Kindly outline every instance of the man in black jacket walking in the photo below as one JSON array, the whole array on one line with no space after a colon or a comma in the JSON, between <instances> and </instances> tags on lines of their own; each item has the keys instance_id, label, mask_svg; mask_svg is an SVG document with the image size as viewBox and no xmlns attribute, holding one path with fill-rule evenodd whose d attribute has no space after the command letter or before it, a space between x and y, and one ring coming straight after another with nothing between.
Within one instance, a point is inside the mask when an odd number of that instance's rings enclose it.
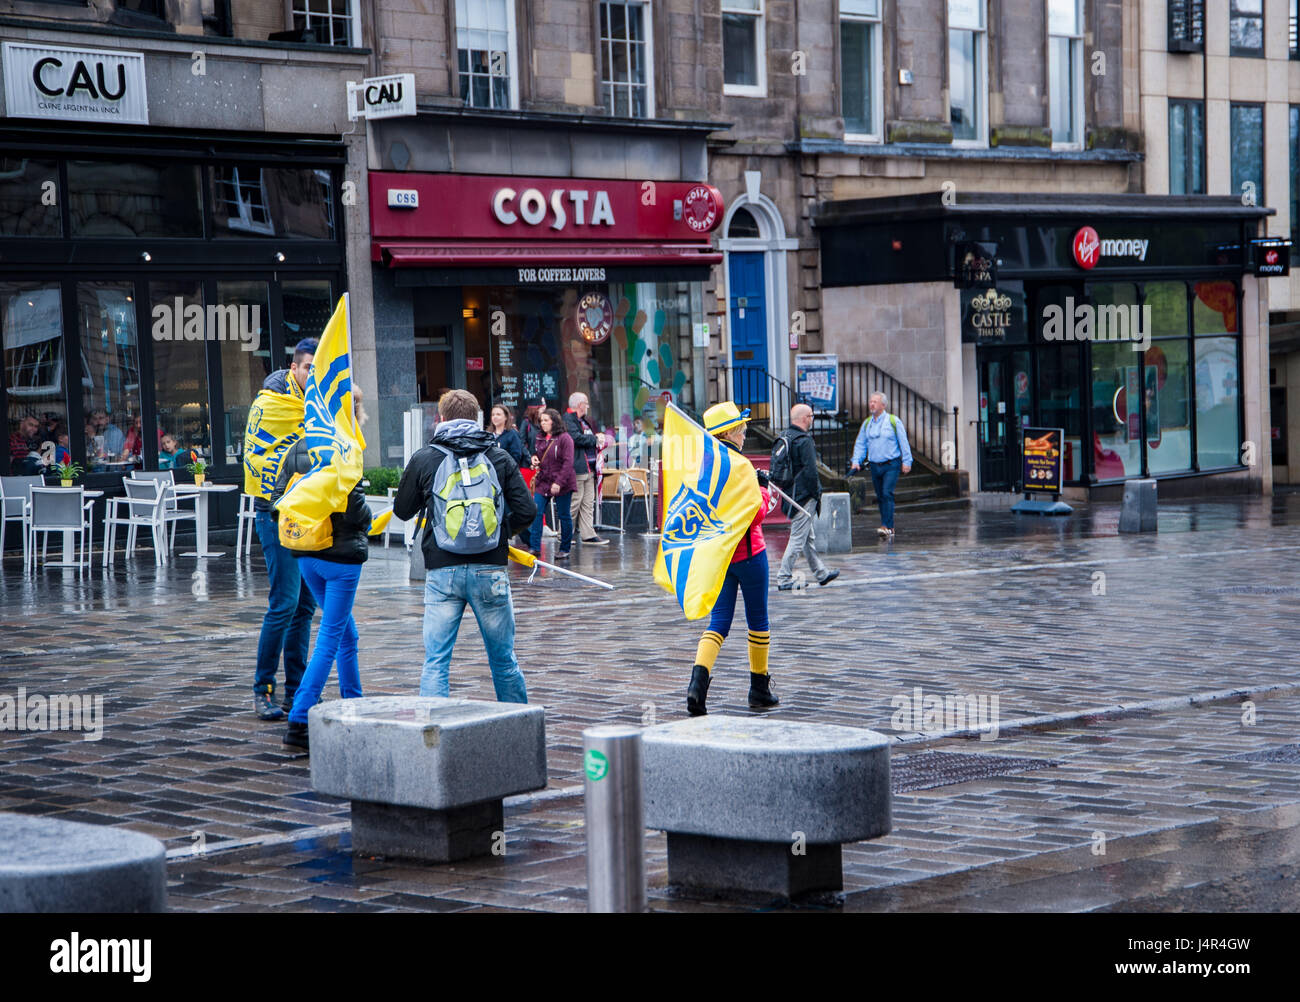
<instances>
[{"instance_id":1,"label":"man in black jacket walking","mask_svg":"<svg viewBox=\"0 0 1300 1002\"><path fill-rule=\"evenodd\" d=\"M782 435L789 457L791 479L788 487L778 483L808 514L797 511L783 502L784 510L792 519L788 544L778 571L777 584L779 592L793 589L793 568L801 553L806 554L809 565L820 585L828 584L838 576L838 570L830 570L817 553L813 528L813 515L820 513L821 486L817 466L815 444L810 431L813 421L813 411L808 405L800 403L791 408L790 426Z\"/></svg>"},{"instance_id":2,"label":"man in black jacket walking","mask_svg":"<svg viewBox=\"0 0 1300 1002\"><path fill-rule=\"evenodd\" d=\"M525 682L514 653L515 620L509 584L508 543L513 533L530 526L536 515L535 503L514 461L476 421L479 405L473 395L464 390L449 390L438 401L440 421L430 445L417 450L404 472L392 507L396 518L409 519L428 511L435 475L445 456L435 445L461 457L484 453L495 470L506 504L505 522L500 526L498 546L486 552L470 555L451 553L438 547L432 525L426 525L421 542L426 569L424 636L426 654L419 695L449 697L449 665L466 603L472 608L482 634L498 702L527 703Z\"/></svg>"},{"instance_id":3,"label":"man in black jacket walking","mask_svg":"<svg viewBox=\"0 0 1300 1002\"><path fill-rule=\"evenodd\" d=\"M576 527L580 541L590 545L608 545L609 540L597 536L595 528L598 499L597 454L606 446L604 433L597 432L587 417L590 405L587 396L579 391L570 395L568 409L563 416L565 427L574 444L574 468L578 487L572 502L575 512Z\"/></svg>"}]
</instances>

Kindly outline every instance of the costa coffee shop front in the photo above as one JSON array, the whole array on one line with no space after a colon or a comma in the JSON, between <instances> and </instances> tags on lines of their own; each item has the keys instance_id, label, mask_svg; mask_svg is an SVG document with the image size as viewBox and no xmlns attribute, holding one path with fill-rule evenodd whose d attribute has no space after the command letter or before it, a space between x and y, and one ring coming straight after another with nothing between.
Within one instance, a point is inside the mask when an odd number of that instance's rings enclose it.
<instances>
[{"instance_id":1,"label":"costa coffee shop front","mask_svg":"<svg viewBox=\"0 0 1300 1002\"><path fill-rule=\"evenodd\" d=\"M607 461L625 463L634 419L651 435L668 400L699 411L705 399L705 285L721 255L711 247L711 233L723 217L721 196L704 178L704 130L639 126L640 143L606 125L597 130L564 116L549 129L512 118L486 135L482 119L422 112L418 120L374 122L386 163L438 163L429 150L444 144L461 155L442 162L468 171L371 170L369 180L374 298L378 344L394 371L415 372L414 402L430 407L444 388L465 388L476 394L486 414L496 402L509 406L517 417L537 397L563 412L572 391L588 394L594 422L621 443ZM513 152L527 150L512 161L532 171L506 174L477 168L511 166ZM566 174L577 166L615 177ZM501 156L479 155L487 142L496 143ZM381 360L381 395L389 366Z\"/></svg>"},{"instance_id":2,"label":"costa coffee shop front","mask_svg":"<svg viewBox=\"0 0 1300 1002\"><path fill-rule=\"evenodd\" d=\"M1163 494L1271 491L1268 437L1266 286L1254 275L1252 244L1268 211L1229 198L1132 196L1093 197L964 195L951 207L936 195L824 204L818 219L828 331L891 299L933 304L942 330L895 333L894 349L906 383L932 375L942 406L960 408L960 454L984 491L1021 491L1021 430L1024 426L1064 428L1066 495L1115 496L1126 478L1158 477Z\"/></svg>"}]
</instances>

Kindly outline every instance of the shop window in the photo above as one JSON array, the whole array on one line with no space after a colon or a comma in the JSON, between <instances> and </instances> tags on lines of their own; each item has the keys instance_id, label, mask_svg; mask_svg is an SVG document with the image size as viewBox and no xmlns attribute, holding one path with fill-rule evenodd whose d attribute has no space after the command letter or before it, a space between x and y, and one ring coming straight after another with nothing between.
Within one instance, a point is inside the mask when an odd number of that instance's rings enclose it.
<instances>
[{"instance_id":1,"label":"shop window","mask_svg":"<svg viewBox=\"0 0 1300 1002\"><path fill-rule=\"evenodd\" d=\"M846 136L873 139L879 138L881 131L879 120L881 77L881 54L880 0L840 0L841 110Z\"/></svg>"},{"instance_id":2,"label":"shop window","mask_svg":"<svg viewBox=\"0 0 1300 1002\"><path fill-rule=\"evenodd\" d=\"M85 423L84 464L88 471L122 474L142 467L143 445L137 322L133 283L83 282L76 285L77 325L81 355L82 409Z\"/></svg>"},{"instance_id":3,"label":"shop window","mask_svg":"<svg viewBox=\"0 0 1300 1002\"><path fill-rule=\"evenodd\" d=\"M64 371L61 292L59 284L4 282L0 284L0 330L4 353L4 388L7 395L8 470L11 475L35 475L42 472L43 459L71 459Z\"/></svg>"},{"instance_id":4,"label":"shop window","mask_svg":"<svg viewBox=\"0 0 1300 1002\"><path fill-rule=\"evenodd\" d=\"M620 117L653 118L653 35L649 4L641 2L601 2L600 7L600 41L602 65L602 100L609 114Z\"/></svg>"},{"instance_id":5,"label":"shop window","mask_svg":"<svg viewBox=\"0 0 1300 1002\"><path fill-rule=\"evenodd\" d=\"M987 91L987 44L984 0L948 0L949 94L949 116L955 144L982 145L987 141L986 95Z\"/></svg>"},{"instance_id":6,"label":"shop window","mask_svg":"<svg viewBox=\"0 0 1300 1002\"><path fill-rule=\"evenodd\" d=\"M1169 105L1169 135L1170 195L1205 194L1205 151L1204 106L1202 101L1182 100L1170 100Z\"/></svg>"},{"instance_id":7,"label":"shop window","mask_svg":"<svg viewBox=\"0 0 1300 1002\"><path fill-rule=\"evenodd\" d=\"M1232 192L1235 196L1250 197L1250 204L1264 204L1263 161L1263 106L1254 104L1232 104L1230 109L1231 121L1230 141L1231 145Z\"/></svg>"},{"instance_id":8,"label":"shop window","mask_svg":"<svg viewBox=\"0 0 1300 1002\"><path fill-rule=\"evenodd\" d=\"M351 0L293 0L292 7L293 29L301 31L311 29L318 43L342 46L355 46L360 44L360 25Z\"/></svg>"},{"instance_id":9,"label":"shop window","mask_svg":"<svg viewBox=\"0 0 1300 1002\"><path fill-rule=\"evenodd\" d=\"M1194 334L1198 336L1237 332L1237 304L1236 285L1229 281L1210 281L1193 283L1193 318Z\"/></svg>"},{"instance_id":10,"label":"shop window","mask_svg":"<svg viewBox=\"0 0 1300 1002\"><path fill-rule=\"evenodd\" d=\"M1142 355L1134 350L1132 341L1095 340L1090 344L1092 365L1091 373L1093 444L1093 468L1098 481L1140 476L1142 471L1141 412L1142 382ZM1099 317L1102 307L1113 306L1127 308L1138 303L1135 286L1128 283L1098 283L1089 289L1089 299Z\"/></svg>"},{"instance_id":11,"label":"shop window","mask_svg":"<svg viewBox=\"0 0 1300 1002\"><path fill-rule=\"evenodd\" d=\"M199 238L203 237L202 206L198 168L192 165L132 163L71 160L67 163L68 187L68 207L72 236L108 238L186 237Z\"/></svg>"},{"instance_id":12,"label":"shop window","mask_svg":"<svg viewBox=\"0 0 1300 1002\"><path fill-rule=\"evenodd\" d=\"M222 341L219 345L223 410L221 430L224 438L226 464L242 463L243 436L250 406L272 368L269 335L269 303L267 283L258 281L221 281L216 283L218 309L234 307L239 311L239 324L257 346L255 350L245 350L246 341L239 339Z\"/></svg>"},{"instance_id":13,"label":"shop window","mask_svg":"<svg viewBox=\"0 0 1300 1002\"><path fill-rule=\"evenodd\" d=\"M1229 29L1230 51L1232 55L1263 57L1264 19L1263 0L1230 0L1229 17Z\"/></svg>"},{"instance_id":14,"label":"shop window","mask_svg":"<svg viewBox=\"0 0 1300 1002\"><path fill-rule=\"evenodd\" d=\"M150 282L149 287L149 307L154 377L154 397L157 426L154 445L157 450L157 469L185 470L191 462L189 455L191 451L210 462L212 457L205 334L208 330L200 282Z\"/></svg>"},{"instance_id":15,"label":"shop window","mask_svg":"<svg viewBox=\"0 0 1300 1002\"><path fill-rule=\"evenodd\" d=\"M723 0L721 7L723 46L724 94L742 96L766 96L764 0Z\"/></svg>"},{"instance_id":16,"label":"shop window","mask_svg":"<svg viewBox=\"0 0 1300 1002\"><path fill-rule=\"evenodd\" d=\"M1079 344L1060 343L1042 345L1037 348L1039 421L1042 427L1062 427L1065 431L1064 479L1071 482L1081 481L1084 475L1083 428L1084 415L1082 395L1085 387L1082 377L1081 349Z\"/></svg>"},{"instance_id":17,"label":"shop window","mask_svg":"<svg viewBox=\"0 0 1300 1002\"><path fill-rule=\"evenodd\" d=\"M1234 337L1209 337L1195 339L1196 370L1197 461L1200 469L1212 469L1240 465L1242 461L1240 450L1240 387L1238 353L1239 340Z\"/></svg>"},{"instance_id":18,"label":"shop window","mask_svg":"<svg viewBox=\"0 0 1300 1002\"><path fill-rule=\"evenodd\" d=\"M326 170L264 168L248 165L221 165L212 170L211 195L215 237L223 238L271 237L301 239L333 239L335 235L335 200L331 173Z\"/></svg>"},{"instance_id":19,"label":"shop window","mask_svg":"<svg viewBox=\"0 0 1300 1002\"><path fill-rule=\"evenodd\" d=\"M55 161L8 157L0 157L0 236L13 237L61 237L61 208L58 193L58 168Z\"/></svg>"},{"instance_id":20,"label":"shop window","mask_svg":"<svg viewBox=\"0 0 1300 1002\"><path fill-rule=\"evenodd\" d=\"M1173 52L1198 52L1203 49L1204 29L1204 0L1168 0L1168 24L1167 49Z\"/></svg>"},{"instance_id":21,"label":"shop window","mask_svg":"<svg viewBox=\"0 0 1300 1002\"><path fill-rule=\"evenodd\" d=\"M1182 282L1149 282L1144 287L1144 306L1149 307L1151 322L1150 337L1155 338L1174 336L1186 337L1189 332L1189 320L1186 285Z\"/></svg>"},{"instance_id":22,"label":"shop window","mask_svg":"<svg viewBox=\"0 0 1300 1002\"><path fill-rule=\"evenodd\" d=\"M1048 0L1049 60L1049 84L1052 140L1055 145L1066 147L1081 147L1083 120L1083 82L1082 59L1083 33L1082 0Z\"/></svg>"},{"instance_id":23,"label":"shop window","mask_svg":"<svg viewBox=\"0 0 1300 1002\"><path fill-rule=\"evenodd\" d=\"M513 108L518 106L516 76L514 4L505 0L456 0L456 19L458 72L461 98L464 104L479 108Z\"/></svg>"},{"instance_id":24,"label":"shop window","mask_svg":"<svg viewBox=\"0 0 1300 1002\"><path fill-rule=\"evenodd\" d=\"M296 345L302 340L310 338L319 339L332 315L336 305L329 279L306 279L302 280L284 280L281 284L283 326L284 330L283 349L285 356L279 367L285 367L290 363Z\"/></svg>"},{"instance_id":25,"label":"shop window","mask_svg":"<svg viewBox=\"0 0 1300 1002\"><path fill-rule=\"evenodd\" d=\"M1133 353L1135 360L1141 357L1143 364L1143 390L1145 395L1147 468L1150 476L1188 471L1192 468L1192 438L1189 392L1188 341L1185 337L1155 341L1144 354Z\"/></svg>"}]
</instances>

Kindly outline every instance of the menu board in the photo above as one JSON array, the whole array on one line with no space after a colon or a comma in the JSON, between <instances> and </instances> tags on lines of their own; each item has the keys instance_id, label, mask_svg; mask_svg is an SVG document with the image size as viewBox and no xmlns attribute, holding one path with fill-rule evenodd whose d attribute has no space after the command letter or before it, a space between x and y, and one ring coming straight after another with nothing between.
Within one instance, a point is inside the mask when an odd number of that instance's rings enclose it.
<instances>
[{"instance_id":1,"label":"menu board","mask_svg":"<svg viewBox=\"0 0 1300 1002\"><path fill-rule=\"evenodd\" d=\"M1063 450L1064 428L1041 428L1023 427L1022 432L1023 478L1023 489L1027 492L1035 491L1061 493L1063 480Z\"/></svg>"}]
</instances>

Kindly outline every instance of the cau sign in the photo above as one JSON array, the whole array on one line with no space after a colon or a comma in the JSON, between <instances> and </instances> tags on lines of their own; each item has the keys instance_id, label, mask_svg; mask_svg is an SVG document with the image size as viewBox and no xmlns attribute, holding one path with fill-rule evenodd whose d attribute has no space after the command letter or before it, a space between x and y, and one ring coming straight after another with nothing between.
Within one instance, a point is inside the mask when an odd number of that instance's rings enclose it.
<instances>
[{"instance_id":1,"label":"cau sign","mask_svg":"<svg viewBox=\"0 0 1300 1002\"><path fill-rule=\"evenodd\" d=\"M10 116L50 119L148 124L148 114L143 53L60 48L29 43L5 42L2 48L3 71L7 109Z\"/></svg>"}]
</instances>

